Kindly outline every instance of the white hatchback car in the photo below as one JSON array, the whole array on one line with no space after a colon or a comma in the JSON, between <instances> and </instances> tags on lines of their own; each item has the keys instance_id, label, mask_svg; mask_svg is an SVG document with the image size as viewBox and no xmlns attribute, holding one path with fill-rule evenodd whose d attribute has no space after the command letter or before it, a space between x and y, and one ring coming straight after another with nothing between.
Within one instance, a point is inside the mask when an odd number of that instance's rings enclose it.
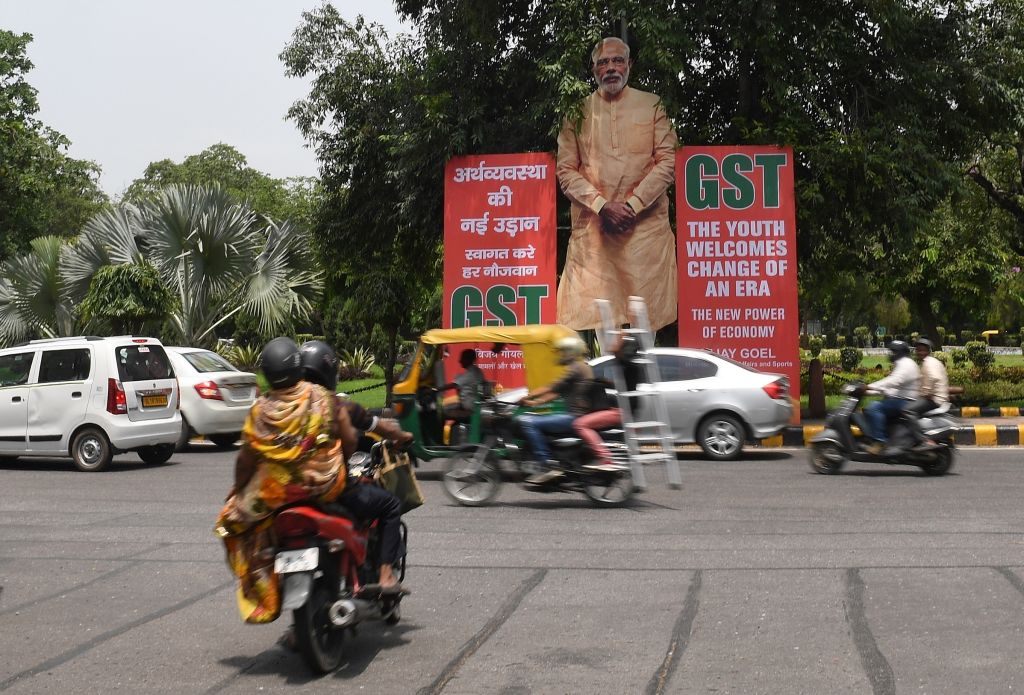
<instances>
[{"instance_id":1,"label":"white hatchback car","mask_svg":"<svg viewBox=\"0 0 1024 695\"><path fill-rule=\"evenodd\" d=\"M158 339L132 336L110 337L84 336L31 341L14 347L0 349L0 459L14 459L20 456L71 457L79 470L98 471L107 467L115 453L134 450L145 463L160 464L171 458L182 425L178 409L178 385L163 346Z\"/></svg>"},{"instance_id":2,"label":"white hatchback car","mask_svg":"<svg viewBox=\"0 0 1024 695\"><path fill-rule=\"evenodd\" d=\"M184 449L193 433L204 436L220 448L228 448L237 441L246 418L258 394L257 378L254 373L240 371L217 353L199 348L168 346L166 349L181 389L181 426L177 444L178 451Z\"/></svg>"}]
</instances>

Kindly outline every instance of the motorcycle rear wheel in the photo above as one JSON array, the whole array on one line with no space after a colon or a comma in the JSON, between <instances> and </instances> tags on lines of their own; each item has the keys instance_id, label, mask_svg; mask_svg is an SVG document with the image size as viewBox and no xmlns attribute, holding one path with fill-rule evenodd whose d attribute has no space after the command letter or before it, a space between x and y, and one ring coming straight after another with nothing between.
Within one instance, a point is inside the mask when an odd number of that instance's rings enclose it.
<instances>
[{"instance_id":1,"label":"motorcycle rear wheel","mask_svg":"<svg viewBox=\"0 0 1024 695\"><path fill-rule=\"evenodd\" d=\"M328 612L333 602L333 598L324 585L318 584L305 604L293 612L297 648L311 669L318 674L332 673L340 664L344 653L345 630L334 628L329 619Z\"/></svg>"},{"instance_id":2,"label":"motorcycle rear wheel","mask_svg":"<svg viewBox=\"0 0 1024 695\"><path fill-rule=\"evenodd\" d=\"M831 475L839 472L848 459L846 455L834 442L820 442L812 445L810 456L810 461L812 469L819 474Z\"/></svg>"},{"instance_id":3,"label":"motorcycle rear wheel","mask_svg":"<svg viewBox=\"0 0 1024 695\"><path fill-rule=\"evenodd\" d=\"M936 458L921 465L922 470L929 476L942 476L949 472L953 465L953 447L947 444L935 452Z\"/></svg>"},{"instance_id":4,"label":"motorcycle rear wheel","mask_svg":"<svg viewBox=\"0 0 1024 695\"><path fill-rule=\"evenodd\" d=\"M466 506L484 506L496 497L501 481L494 454L489 451L483 461L477 459L476 452L467 451L457 453L446 461L442 475L443 488L447 496L459 504Z\"/></svg>"},{"instance_id":5,"label":"motorcycle rear wheel","mask_svg":"<svg viewBox=\"0 0 1024 695\"><path fill-rule=\"evenodd\" d=\"M631 498L634 488L632 476L627 470L607 479L603 479L596 475L584 484L584 493L595 505L603 507L615 507L623 505Z\"/></svg>"}]
</instances>

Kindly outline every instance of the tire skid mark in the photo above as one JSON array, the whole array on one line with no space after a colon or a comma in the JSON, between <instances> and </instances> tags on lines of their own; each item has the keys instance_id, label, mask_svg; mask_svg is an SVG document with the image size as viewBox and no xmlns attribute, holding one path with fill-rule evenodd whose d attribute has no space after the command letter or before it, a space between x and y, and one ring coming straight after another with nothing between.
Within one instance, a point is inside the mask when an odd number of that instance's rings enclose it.
<instances>
[{"instance_id":1,"label":"tire skid mark","mask_svg":"<svg viewBox=\"0 0 1024 695\"><path fill-rule=\"evenodd\" d=\"M849 568L845 573L846 595L846 619L851 628L853 639L863 667L872 688L873 695L895 695L894 677L891 666L879 649L866 617L864 602L864 593L865 585L859 568Z\"/></svg>"},{"instance_id":2,"label":"tire skid mark","mask_svg":"<svg viewBox=\"0 0 1024 695\"><path fill-rule=\"evenodd\" d=\"M1011 585L1021 593L1024 594L1024 580L1009 568L1000 566L998 567L993 567L993 569L1007 579Z\"/></svg>"},{"instance_id":3,"label":"tire skid mark","mask_svg":"<svg viewBox=\"0 0 1024 695\"><path fill-rule=\"evenodd\" d=\"M84 582L76 584L70 587L37 598L20 604L0 609L0 615L2 615L27 609L37 605L83 589L134 568L139 567L142 563L138 561L126 561L122 560L126 563L121 567L109 571Z\"/></svg>"},{"instance_id":4,"label":"tire skid mark","mask_svg":"<svg viewBox=\"0 0 1024 695\"><path fill-rule=\"evenodd\" d=\"M35 666L15 674L0 682L0 691L7 689L21 680L55 668L68 662L106 642L139 627L197 603L202 600L235 585L236 581L232 579L163 609L159 610L99 635L74 647Z\"/></svg>"},{"instance_id":5,"label":"tire skid mark","mask_svg":"<svg viewBox=\"0 0 1024 695\"><path fill-rule=\"evenodd\" d=\"M674 626L671 639L663 663L648 684L645 695L662 695L688 645L692 632L693 624L699 608L699 595L702 585L702 570L696 569L693 574L684 602L683 608L678 617Z\"/></svg>"},{"instance_id":6,"label":"tire skid mark","mask_svg":"<svg viewBox=\"0 0 1024 695\"><path fill-rule=\"evenodd\" d=\"M472 637L465 643L458 653L445 667L437 678L429 685L419 690L417 695L436 695L442 692L448 683L465 663L513 614L528 594L541 583L548 573L547 569L536 570L532 575L522 582L517 590L507 598L495 615Z\"/></svg>"}]
</instances>

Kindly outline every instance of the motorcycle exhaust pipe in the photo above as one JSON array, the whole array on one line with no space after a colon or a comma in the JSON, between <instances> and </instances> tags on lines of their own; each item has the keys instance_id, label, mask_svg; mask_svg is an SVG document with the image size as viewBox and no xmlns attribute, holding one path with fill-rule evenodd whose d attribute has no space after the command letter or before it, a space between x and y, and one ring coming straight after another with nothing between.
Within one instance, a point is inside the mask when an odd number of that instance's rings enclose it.
<instances>
[{"instance_id":1,"label":"motorcycle exhaust pipe","mask_svg":"<svg viewBox=\"0 0 1024 695\"><path fill-rule=\"evenodd\" d=\"M340 599L331 605L328 611L328 618L334 628L347 628L361 621L368 613L373 605L372 603L361 599Z\"/></svg>"},{"instance_id":2,"label":"motorcycle exhaust pipe","mask_svg":"<svg viewBox=\"0 0 1024 695\"><path fill-rule=\"evenodd\" d=\"M358 608L354 601L349 599L341 599L332 604L328 610L328 618L332 625L337 628L346 628L358 622L359 616Z\"/></svg>"}]
</instances>

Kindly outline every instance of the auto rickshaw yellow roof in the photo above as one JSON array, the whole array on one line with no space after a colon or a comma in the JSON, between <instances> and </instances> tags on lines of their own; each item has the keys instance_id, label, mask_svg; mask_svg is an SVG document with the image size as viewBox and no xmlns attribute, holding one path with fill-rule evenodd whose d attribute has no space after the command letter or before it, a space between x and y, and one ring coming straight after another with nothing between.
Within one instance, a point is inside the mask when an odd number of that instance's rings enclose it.
<instances>
[{"instance_id":1,"label":"auto rickshaw yellow roof","mask_svg":"<svg viewBox=\"0 0 1024 695\"><path fill-rule=\"evenodd\" d=\"M535 324L531 325L487 327L470 327L450 329L430 329L421 336L421 342L431 345L477 342L488 342L525 345L540 343L552 345L559 339L567 336L578 337L577 331L559 324Z\"/></svg>"}]
</instances>

